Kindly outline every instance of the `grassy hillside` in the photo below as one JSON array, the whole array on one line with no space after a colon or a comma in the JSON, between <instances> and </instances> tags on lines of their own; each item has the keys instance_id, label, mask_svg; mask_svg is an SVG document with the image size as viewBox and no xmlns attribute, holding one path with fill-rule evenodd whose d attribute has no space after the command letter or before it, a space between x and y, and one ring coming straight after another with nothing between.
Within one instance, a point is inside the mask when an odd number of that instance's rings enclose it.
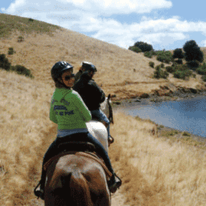
<instances>
[{"instance_id":1,"label":"grassy hillside","mask_svg":"<svg viewBox=\"0 0 206 206\"><path fill-rule=\"evenodd\" d=\"M50 70L56 61L64 60L70 62L74 67L75 72L77 72L83 60L94 62L98 70L95 76L97 83L102 86L106 93L110 93L116 96L117 99L136 97L143 93L152 93L154 89L159 89L160 86L168 85L172 84L195 88L202 85L200 78L192 78L188 81L184 81L176 79L171 76L167 80L161 79L159 80L152 78L155 70L149 66L150 59L140 53L136 53L102 41L88 37L79 33L33 20L1 14L0 19L1 25L6 26L5 31L1 30L3 36L8 36L8 38L1 38L1 42L0 53L7 54L10 47L14 49L15 53L7 56L13 65L20 64L31 70L36 80L44 81L46 83L52 84L50 74ZM156 66L161 63L155 59L152 59ZM11 30L12 25L17 25L20 24L21 26ZM24 41L18 42L19 36L23 37Z\"/></svg>"},{"instance_id":2,"label":"grassy hillside","mask_svg":"<svg viewBox=\"0 0 206 206\"><path fill-rule=\"evenodd\" d=\"M23 34L40 33L44 33L51 34L51 32L60 27L43 22L34 20L35 19L27 18L21 18L16 16L3 14L0 14L0 29L1 27L0 34L0 38L7 38L12 35L13 32L16 32L20 34L20 35Z\"/></svg>"},{"instance_id":3,"label":"grassy hillside","mask_svg":"<svg viewBox=\"0 0 206 206\"><path fill-rule=\"evenodd\" d=\"M172 83L176 85L180 84L192 87L196 87L199 83L198 78L187 81L176 80L171 77L167 80L158 80L152 79L153 69L148 66L150 60L142 55L118 47L77 33L40 22L36 22L39 28L48 28L52 30L42 29L40 33L30 29L31 32L24 30L11 30L8 36L1 37L0 53L7 54L8 48L13 47L16 53L7 56L13 65L20 64L31 70L35 78L31 79L11 72L0 70L0 130L1 134L0 143L0 199L1 205L8 206L19 205L30 206L37 206L42 205L42 201L38 201L33 194L33 188L39 180L42 158L46 150L55 137L56 133L56 126L48 119L50 101L54 87L50 75L50 69L56 61L65 60L73 64L76 72L83 60L91 61L97 66L98 70L95 78L107 93L115 94L119 98L124 98L146 92L150 92L159 86ZM156 125L149 121L144 121L116 112L114 116L116 122L111 128L111 132L116 141L111 145L109 153L115 170L123 179L123 186L112 198L112 206L134 205L153 206L159 205L178 206L185 205L189 206L198 205L205 206L206 199L204 194L206 173L205 168L205 150L163 138L156 133ZM17 17L7 16L0 14L0 25L12 25L11 21L15 21L29 28L28 24L35 22L28 19ZM18 42L18 36L24 37L24 41Z\"/></svg>"}]
</instances>

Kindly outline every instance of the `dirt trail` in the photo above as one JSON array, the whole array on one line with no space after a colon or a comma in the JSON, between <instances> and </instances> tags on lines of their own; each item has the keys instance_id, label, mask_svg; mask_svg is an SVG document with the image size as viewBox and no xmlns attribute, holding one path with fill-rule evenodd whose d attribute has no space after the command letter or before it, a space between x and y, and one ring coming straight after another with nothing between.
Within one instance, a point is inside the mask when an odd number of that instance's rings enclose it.
<instances>
[{"instance_id":1,"label":"dirt trail","mask_svg":"<svg viewBox=\"0 0 206 206\"><path fill-rule=\"evenodd\" d=\"M111 198L112 203L111 206L131 206L126 204L125 203L126 197L124 195L121 188L114 194L112 194L112 200ZM40 200L42 199L37 199L34 195L32 197L25 206L44 206L44 201ZM54 128L52 128L49 133L49 136L55 136L56 134L56 129ZM38 180L40 176L40 174L37 174L37 175L34 179ZM39 163L39 167L38 170L40 173L41 169L41 163ZM113 152L112 151L110 155L113 156ZM34 185L37 183L35 182L36 183L30 184ZM45 146L45 149L47 149L47 146ZM31 189L33 190L33 186ZM30 192L33 193L33 191ZM47 136L46 139L48 138ZM41 159L40 161L42 161Z\"/></svg>"},{"instance_id":2,"label":"dirt trail","mask_svg":"<svg viewBox=\"0 0 206 206\"><path fill-rule=\"evenodd\" d=\"M112 204L110 205L115 206L130 206L124 203L126 198L125 199L124 194L121 193L121 188L120 190L116 192L116 193L112 195ZM44 201L43 201L39 199L37 199L34 195L34 199L33 197L25 206L44 206Z\"/></svg>"}]
</instances>

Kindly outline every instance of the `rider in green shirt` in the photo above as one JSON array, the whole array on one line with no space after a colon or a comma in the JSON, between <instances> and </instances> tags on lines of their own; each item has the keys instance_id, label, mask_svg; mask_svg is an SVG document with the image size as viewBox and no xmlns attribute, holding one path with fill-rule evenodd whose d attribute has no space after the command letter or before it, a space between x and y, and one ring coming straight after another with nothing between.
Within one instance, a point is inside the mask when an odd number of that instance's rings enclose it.
<instances>
[{"instance_id":1,"label":"rider in green shirt","mask_svg":"<svg viewBox=\"0 0 206 206\"><path fill-rule=\"evenodd\" d=\"M87 107L82 99L79 94L72 89L74 82L73 66L66 62L62 61L58 62L52 67L51 72L52 77L55 83L56 88L52 97L50 111L50 120L58 125L57 137L53 143L50 146L44 156L42 168L42 174L41 179L39 183L34 190L35 195L40 198L44 200L44 189L46 174L45 170L43 169L43 165L52 157L56 155L61 152L58 146L61 142L76 141L80 141L89 142L94 144L98 152L104 160L105 164L113 175L109 181L108 184L110 190L113 194L121 185L121 181L119 177L114 173L108 154L105 150L101 143L94 137L89 133L87 128L86 123L91 120L91 114ZM39 184L40 188L38 189Z\"/></svg>"}]
</instances>

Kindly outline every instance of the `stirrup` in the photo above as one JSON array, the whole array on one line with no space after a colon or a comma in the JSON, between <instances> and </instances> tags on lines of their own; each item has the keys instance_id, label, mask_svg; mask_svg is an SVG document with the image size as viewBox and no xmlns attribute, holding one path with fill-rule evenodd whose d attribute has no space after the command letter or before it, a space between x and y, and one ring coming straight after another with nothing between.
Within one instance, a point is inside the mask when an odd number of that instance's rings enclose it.
<instances>
[{"instance_id":1,"label":"stirrup","mask_svg":"<svg viewBox=\"0 0 206 206\"><path fill-rule=\"evenodd\" d=\"M43 201L44 199L44 191L41 187L40 184L41 186L41 181L40 181L35 188L34 191L35 196L37 196L39 200L40 197ZM37 189L40 185L40 187L37 191Z\"/></svg>"},{"instance_id":2,"label":"stirrup","mask_svg":"<svg viewBox=\"0 0 206 206\"><path fill-rule=\"evenodd\" d=\"M120 186L121 186L122 182L120 178L115 174L113 174L113 176L108 183L109 189L111 193L115 193Z\"/></svg>"},{"instance_id":3,"label":"stirrup","mask_svg":"<svg viewBox=\"0 0 206 206\"><path fill-rule=\"evenodd\" d=\"M109 144L113 143L114 142L114 138L110 135L109 134L108 140Z\"/></svg>"}]
</instances>

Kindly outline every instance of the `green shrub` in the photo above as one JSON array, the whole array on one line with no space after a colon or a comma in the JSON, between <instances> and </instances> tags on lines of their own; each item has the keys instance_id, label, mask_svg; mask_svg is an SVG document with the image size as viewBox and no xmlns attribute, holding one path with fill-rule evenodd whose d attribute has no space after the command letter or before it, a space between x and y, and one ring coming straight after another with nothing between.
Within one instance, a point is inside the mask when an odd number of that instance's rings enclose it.
<instances>
[{"instance_id":1,"label":"green shrub","mask_svg":"<svg viewBox=\"0 0 206 206\"><path fill-rule=\"evenodd\" d=\"M183 64L183 63L182 59L179 59L174 61L178 64Z\"/></svg>"},{"instance_id":2,"label":"green shrub","mask_svg":"<svg viewBox=\"0 0 206 206\"><path fill-rule=\"evenodd\" d=\"M188 67L190 67L190 69L194 70L199 67L199 62L197 61L190 61L188 62L187 63Z\"/></svg>"},{"instance_id":3,"label":"green shrub","mask_svg":"<svg viewBox=\"0 0 206 206\"><path fill-rule=\"evenodd\" d=\"M159 65L161 66L159 67L164 68L164 64L163 63Z\"/></svg>"},{"instance_id":4,"label":"green shrub","mask_svg":"<svg viewBox=\"0 0 206 206\"><path fill-rule=\"evenodd\" d=\"M140 48L142 52L150 51L154 49L153 48L152 45L149 44L145 42L139 41L134 44L135 47L139 47Z\"/></svg>"},{"instance_id":5,"label":"green shrub","mask_svg":"<svg viewBox=\"0 0 206 206\"><path fill-rule=\"evenodd\" d=\"M202 63L204 64L202 65L196 69L196 72L201 75L206 75L206 63Z\"/></svg>"},{"instance_id":6,"label":"green shrub","mask_svg":"<svg viewBox=\"0 0 206 206\"><path fill-rule=\"evenodd\" d=\"M11 55L15 53L14 49L12 48L14 47L10 47L8 51L8 55Z\"/></svg>"},{"instance_id":7,"label":"green shrub","mask_svg":"<svg viewBox=\"0 0 206 206\"><path fill-rule=\"evenodd\" d=\"M130 50L134 52L139 53L143 51L138 47L134 46L130 46L129 49Z\"/></svg>"},{"instance_id":8,"label":"green shrub","mask_svg":"<svg viewBox=\"0 0 206 206\"><path fill-rule=\"evenodd\" d=\"M196 69L196 72L201 75L206 75L206 69L200 67Z\"/></svg>"},{"instance_id":9,"label":"green shrub","mask_svg":"<svg viewBox=\"0 0 206 206\"><path fill-rule=\"evenodd\" d=\"M174 50L173 53L173 59L178 58L178 60L180 60L184 58L184 54L181 48L178 48Z\"/></svg>"},{"instance_id":10,"label":"green shrub","mask_svg":"<svg viewBox=\"0 0 206 206\"><path fill-rule=\"evenodd\" d=\"M3 69L8 71L12 70L10 71L14 71L19 74L24 75L28 77L33 78L33 75L32 75L30 70L25 67L21 65L11 66L11 64L8 59L7 59L5 54L0 54L0 69Z\"/></svg>"},{"instance_id":11,"label":"green shrub","mask_svg":"<svg viewBox=\"0 0 206 206\"><path fill-rule=\"evenodd\" d=\"M160 67L161 66L156 66L154 74L154 78L160 79L161 78L168 79L166 78L170 75L169 74L167 71L163 71Z\"/></svg>"},{"instance_id":12,"label":"green shrub","mask_svg":"<svg viewBox=\"0 0 206 206\"><path fill-rule=\"evenodd\" d=\"M171 62L173 58L172 57L172 53L169 51L159 51L155 53L157 54L157 60L165 63L170 63Z\"/></svg>"},{"instance_id":13,"label":"green shrub","mask_svg":"<svg viewBox=\"0 0 206 206\"><path fill-rule=\"evenodd\" d=\"M204 58L204 55L200 48L194 40L189 40L191 41L188 41L184 44L183 49L185 52L185 59L188 63L193 62L203 62Z\"/></svg>"},{"instance_id":14,"label":"green shrub","mask_svg":"<svg viewBox=\"0 0 206 206\"><path fill-rule=\"evenodd\" d=\"M25 76L33 78L33 75L32 75L30 70L25 67L21 65L15 65L17 66L13 66L12 65L11 70L16 72L18 74L25 75Z\"/></svg>"},{"instance_id":15,"label":"green shrub","mask_svg":"<svg viewBox=\"0 0 206 206\"><path fill-rule=\"evenodd\" d=\"M0 68L7 70L7 71L10 70L11 64L8 59L7 59L5 54L0 54Z\"/></svg>"},{"instance_id":16,"label":"green shrub","mask_svg":"<svg viewBox=\"0 0 206 206\"><path fill-rule=\"evenodd\" d=\"M206 75L204 75L201 77L204 82L206 82Z\"/></svg>"},{"instance_id":17,"label":"green shrub","mask_svg":"<svg viewBox=\"0 0 206 206\"><path fill-rule=\"evenodd\" d=\"M184 136L190 136L192 135L188 132L185 131L181 134Z\"/></svg>"},{"instance_id":18,"label":"green shrub","mask_svg":"<svg viewBox=\"0 0 206 206\"><path fill-rule=\"evenodd\" d=\"M19 42L23 42L24 41L24 37L20 36L19 36L17 41Z\"/></svg>"},{"instance_id":19,"label":"green shrub","mask_svg":"<svg viewBox=\"0 0 206 206\"><path fill-rule=\"evenodd\" d=\"M174 77L177 78L185 80L185 79L190 77L191 75L192 77L192 71L188 69L184 70L176 70L174 73Z\"/></svg>"},{"instance_id":20,"label":"green shrub","mask_svg":"<svg viewBox=\"0 0 206 206\"><path fill-rule=\"evenodd\" d=\"M144 51L144 56L150 58L152 58L152 52L148 51L146 51L145 53Z\"/></svg>"},{"instance_id":21,"label":"green shrub","mask_svg":"<svg viewBox=\"0 0 206 206\"><path fill-rule=\"evenodd\" d=\"M144 56L150 58L152 58L153 55L156 55L156 52L153 50L149 51L144 52Z\"/></svg>"},{"instance_id":22,"label":"green shrub","mask_svg":"<svg viewBox=\"0 0 206 206\"><path fill-rule=\"evenodd\" d=\"M178 70L174 72L174 77L177 78L181 79L185 79L185 75L184 72Z\"/></svg>"},{"instance_id":23,"label":"green shrub","mask_svg":"<svg viewBox=\"0 0 206 206\"><path fill-rule=\"evenodd\" d=\"M29 22L33 22L35 20L31 18L28 19Z\"/></svg>"},{"instance_id":24,"label":"green shrub","mask_svg":"<svg viewBox=\"0 0 206 206\"><path fill-rule=\"evenodd\" d=\"M171 66L167 66L166 69L166 71L170 73L174 73L175 69L175 67Z\"/></svg>"},{"instance_id":25,"label":"green shrub","mask_svg":"<svg viewBox=\"0 0 206 206\"><path fill-rule=\"evenodd\" d=\"M149 65L150 67L154 68L154 62L151 62L150 60Z\"/></svg>"}]
</instances>

